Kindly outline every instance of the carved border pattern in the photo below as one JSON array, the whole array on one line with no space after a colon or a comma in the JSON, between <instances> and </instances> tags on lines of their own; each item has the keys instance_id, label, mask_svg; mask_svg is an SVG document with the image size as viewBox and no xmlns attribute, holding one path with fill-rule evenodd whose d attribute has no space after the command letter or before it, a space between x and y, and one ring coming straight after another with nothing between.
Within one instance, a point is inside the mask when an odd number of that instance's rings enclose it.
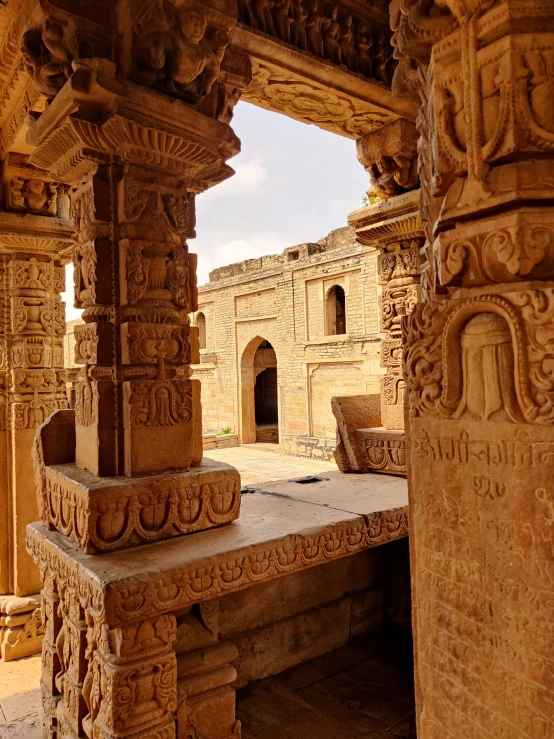
<instances>
[{"instance_id":1,"label":"carved border pattern","mask_svg":"<svg viewBox=\"0 0 554 739\"><path fill-rule=\"evenodd\" d=\"M272 546L264 546L243 556L236 552L213 564L178 568L165 574L159 573L128 584L122 582L110 584L96 580L84 563L79 566L60 533L49 534L41 524L33 524L28 530L27 549L40 568L43 583L59 579L72 583L83 608L90 609L95 618L113 624L138 621L158 614L172 612L196 603L236 591L371 548L408 535L408 515L406 507L389 511L370 514L354 522L338 525L332 530L312 535L285 537L282 542Z\"/></svg>"},{"instance_id":2,"label":"carved border pattern","mask_svg":"<svg viewBox=\"0 0 554 739\"><path fill-rule=\"evenodd\" d=\"M279 67L253 59L253 76L251 84L243 91L242 99L268 109L280 112L289 117L312 124L350 138L358 138L391 122L397 117L393 114L389 115L369 103L365 104L343 94L339 94L306 78L289 74L285 76Z\"/></svg>"},{"instance_id":3,"label":"carved border pattern","mask_svg":"<svg viewBox=\"0 0 554 739\"><path fill-rule=\"evenodd\" d=\"M49 529L59 531L87 553L91 554L116 550L135 544L147 543L228 523L236 519L239 514L241 498L240 491L240 479L236 473L231 479L228 475L218 482L205 482L200 475L198 481L187 484L177 478L169 478L161 491L149 492L136 486L126 495L113 496L113 488L108 487L103 498L94 500L79 495L79 491L64 485L59 474L47 468L41 480L42 491L38 492L42 521Z\"/></svg>"}]
</instances>

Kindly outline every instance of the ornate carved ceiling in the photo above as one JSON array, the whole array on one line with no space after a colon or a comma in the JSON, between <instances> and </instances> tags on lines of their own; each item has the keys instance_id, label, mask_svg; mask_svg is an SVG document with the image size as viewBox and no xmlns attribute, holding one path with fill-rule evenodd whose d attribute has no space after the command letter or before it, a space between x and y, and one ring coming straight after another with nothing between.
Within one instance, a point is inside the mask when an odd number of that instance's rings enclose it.
<instances>
[{"instance_id":1,"label":"ornate carved ceiling","mask_svg":"<svg viewBox=\"0 0 554 739\"><path fill-rule=\"evenodd\" d=\"M415 105L395 98L389 89L394 65L388 27L387 0L364 1L344 0L339 4L328 4L323 0L242 0L238 3L239 22L229 33L230 49L249 56L252 64L253 79L241 96L245 100L347 137L356 139L399 118L415 119ZM25 120L30 111L43 109L44 97L34 89L19 46L23 33L35 15L40 16L50 4L47 0L8 0L0 5L0 157L4 158L8 150L31 154L32 148L25 141L26 125ZM232 106L232 99L229 103L229 118Z\"/></svg>"}]
</instances>

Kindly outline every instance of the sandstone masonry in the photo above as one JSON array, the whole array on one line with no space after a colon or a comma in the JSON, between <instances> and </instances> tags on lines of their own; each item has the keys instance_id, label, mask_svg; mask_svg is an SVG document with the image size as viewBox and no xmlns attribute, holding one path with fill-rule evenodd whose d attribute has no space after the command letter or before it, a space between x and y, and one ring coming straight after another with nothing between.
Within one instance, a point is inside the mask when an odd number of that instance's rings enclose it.
<instances>
[{"instance_id":1,"label":"sandstone masonry","mask_svg":"<svg viewBox=\"0 0 554 739\"><path fill-rule=\"evenodd\" d=\"M353 229L344 226L316 243L306 243L288 248L282 254L262 257L219 268L211 272L209 283L199 288L199 308L192 321L199 326L201 363L194 366L194 378L201 381L204 435L227 429L237 433L240 443L277 440L259 414L271 400L258 398L263 370L276 366L278 439L285 452L311 457L333 458L336 424L331 407L331 398L336 395L354 395L380 392L380 330L378 313L377 252L356 243ZM344 298L344 319L341 315L342 294Z\"/></svg>"}]
</instances>

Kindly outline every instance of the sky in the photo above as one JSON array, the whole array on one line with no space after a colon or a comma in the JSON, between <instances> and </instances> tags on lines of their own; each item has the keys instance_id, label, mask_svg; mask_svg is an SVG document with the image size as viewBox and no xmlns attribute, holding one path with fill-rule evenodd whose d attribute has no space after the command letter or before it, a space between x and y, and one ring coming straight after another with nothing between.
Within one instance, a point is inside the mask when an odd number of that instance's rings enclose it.
<instances>
[{"instance_id":1,"label":"sky","mask_svg":"<svg viewBox=\"0 0 554 739\"><path fill-rule=\"evenodd\" d=\"M196 239L189 241L189 250L198 254L198 285L207 283L210 270L242 260L281 252L287 247L309 241L315 242L334 229L346 225L348 212L362 206L362 199L369 184L369 177L357 160L354 141L240 101L235 109L232 126L242 143L242 151L228 163L237 172L234 176L197 197ZM66 303L66 318L71 321L81 313L73 308L72 269L70 265L66 276L68 292L62 296Z\"/></svg>"}]
</instances>

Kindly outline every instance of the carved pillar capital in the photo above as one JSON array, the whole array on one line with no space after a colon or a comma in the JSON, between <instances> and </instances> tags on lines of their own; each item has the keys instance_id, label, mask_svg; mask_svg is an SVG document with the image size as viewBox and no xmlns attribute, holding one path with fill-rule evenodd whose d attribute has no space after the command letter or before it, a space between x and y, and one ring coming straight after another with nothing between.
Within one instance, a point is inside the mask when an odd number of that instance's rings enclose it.
<instances>
[{"instance_id":1,"label":"carved pillar capital","mask_svg":"<svg viewBox=\"0 0 554 739\"><path fill-rule=\"evenodd\" d=\"M383 200L417 188L419 184L417 169L417 146L418 134L414 123L405 119L399 119L357 140L357 151L358 159L370 175L370 187L368 191L368 196Z\"/></svg>"}]
</instances>

